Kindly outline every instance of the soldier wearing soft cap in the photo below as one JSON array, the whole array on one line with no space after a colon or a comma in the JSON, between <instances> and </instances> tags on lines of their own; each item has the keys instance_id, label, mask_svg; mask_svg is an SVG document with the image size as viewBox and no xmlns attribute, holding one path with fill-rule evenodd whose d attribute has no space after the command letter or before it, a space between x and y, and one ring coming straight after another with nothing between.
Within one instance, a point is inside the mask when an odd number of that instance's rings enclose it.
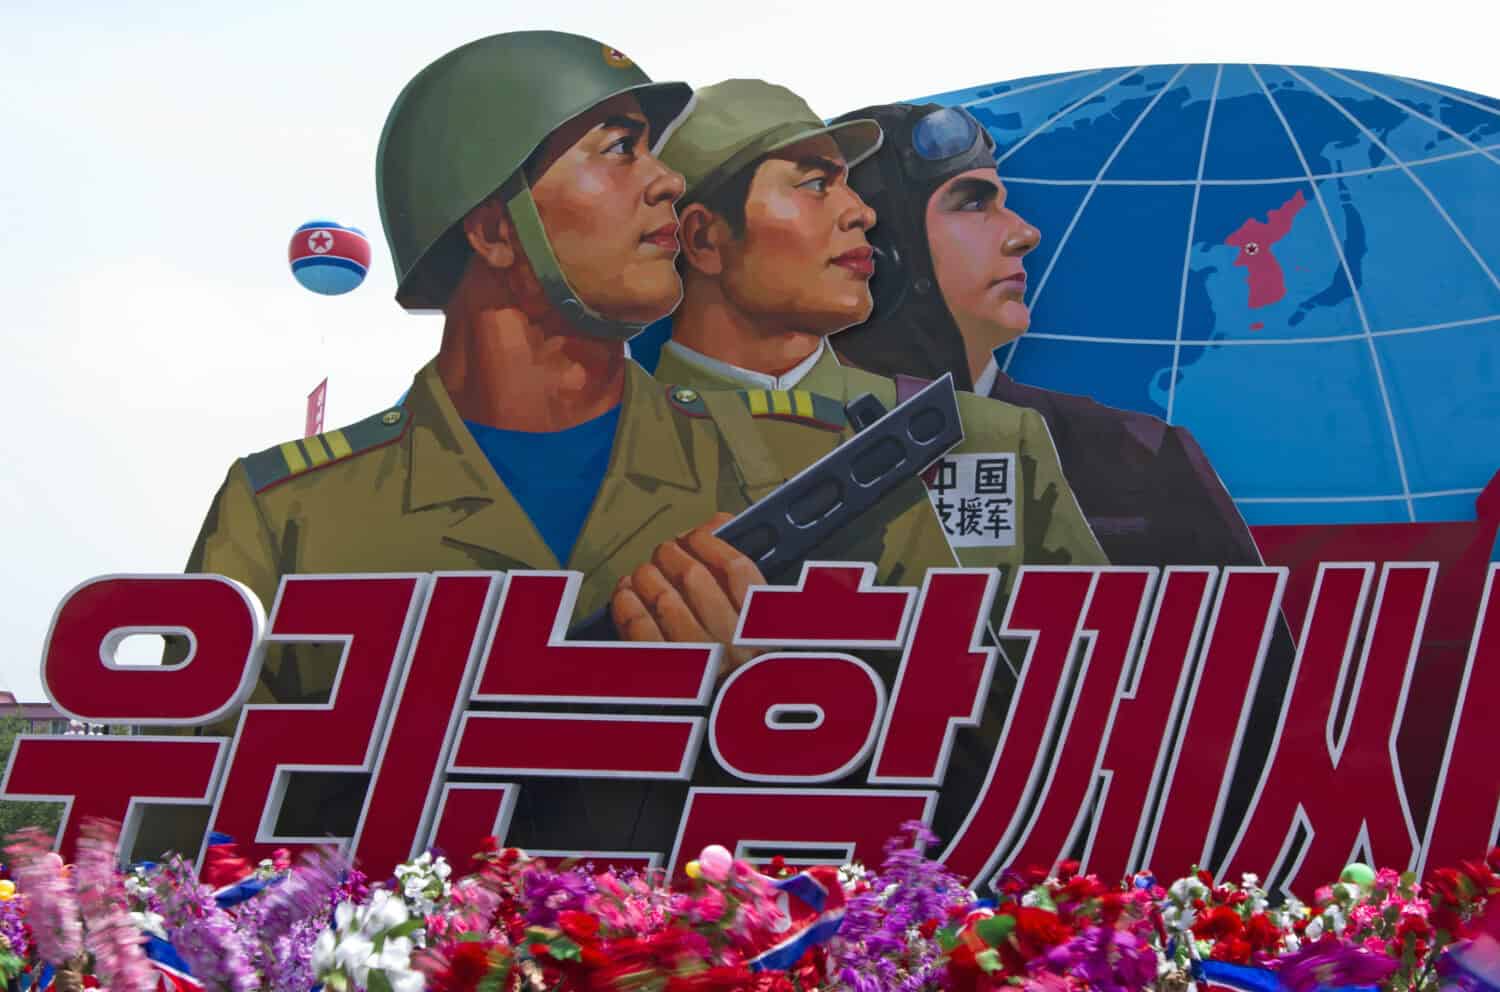
<instances>
[{"instance_id":1,"label":"soldier wearing soft cap","mask_svg":"<svg viewBox=\"0 0 1500 992\"><path fill-rule=\"evenodd\" d=\"M657 150L663 161L685 177L686 191L680 208L684 297L655 373L661 379L706 389L803 389L845 402L869 392L891 405L908 391L901 382L842 365L828 344L829 337L868 318L873 304L869 282L880 266L868 234L879 223L876 214L848 183L849 172L881 146L882 132L875 120L852 118L827 127L801 98L786 88L755 80L730 80L699 90L689 113L674 124ZM929 479L932 502L963 565L1003 567L1007 587L1022 564L1098 564L1106 561L1060 469L1046 425L1036 411L960 393L965 440Z\"/></svg>"}]
</instances>

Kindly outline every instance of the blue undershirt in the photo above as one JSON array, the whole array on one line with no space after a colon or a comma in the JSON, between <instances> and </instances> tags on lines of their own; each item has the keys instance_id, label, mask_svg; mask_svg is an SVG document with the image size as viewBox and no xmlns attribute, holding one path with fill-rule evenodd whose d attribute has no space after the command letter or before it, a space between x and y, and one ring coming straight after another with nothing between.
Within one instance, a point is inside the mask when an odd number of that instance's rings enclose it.
<instances>
[{"instance_id":1,"label":"blue undershirt","mask_svg":"<svg viewBox=\"0 0 1500 992\"><path fill-rule=\"evenodd\" d=\"M621 410L618 405L605 414L565 430L541 433L504 430L468 421L464 422L495 470L561 564L567 564L606 473Z\"/></svg>"}]
</instances>

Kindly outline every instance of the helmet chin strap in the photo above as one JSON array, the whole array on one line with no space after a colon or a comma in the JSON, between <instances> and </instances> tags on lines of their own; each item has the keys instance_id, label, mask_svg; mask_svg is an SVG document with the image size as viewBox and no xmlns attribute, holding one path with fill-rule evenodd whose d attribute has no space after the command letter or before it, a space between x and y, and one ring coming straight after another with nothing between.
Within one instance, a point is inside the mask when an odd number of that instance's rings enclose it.
<instances>
[{"instance_id":1,"label":"helmet chin strap","mask_svg":"<svg viewBox=\"0 0 1500 992\"><path fill-rule=\"evenodd\" d=\"M598 313L582 301L567 281L552 249L528 185L523 177L519 179L517 191L507 198L506 205L520 245L550 303L583 335L603 340L626 341L643 330L646 325L613 320Z\"/></svg>"}]
</instances>

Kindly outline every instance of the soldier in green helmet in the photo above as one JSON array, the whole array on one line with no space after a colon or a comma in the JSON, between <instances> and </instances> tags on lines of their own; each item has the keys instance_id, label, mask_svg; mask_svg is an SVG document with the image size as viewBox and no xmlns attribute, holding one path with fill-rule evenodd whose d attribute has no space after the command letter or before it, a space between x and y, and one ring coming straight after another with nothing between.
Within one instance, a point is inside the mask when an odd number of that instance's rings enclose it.
<instances>
[{"instance_id":1,"label":"soldier in green helmet","mask_svg":"<svg viewBox=\"0 0 1500 992\"><path fill-rule=\"evenodd\" d=\"M676 204L683 179L653 156L649 145L687 105L692 93L681 83L654 83L621 52L588 38L552 32L517 32L462 45L422 70L399 95L380 138L377 172L381 216L399 280L396 300L408 310L444 313L442 341L436 358L418 372L403 404L346 428L273 447L233 463L189 559L188 571L226 574L245 583L269 609L285 574L455 570L570 569L583 573L577 616L607 608L625 638L725 643L725 668L749 657L729 646L746 590L763 579L753 561L713 536L710 529L851 436L840 405L806 395L740 395L732 403L657 382L628 358L625 341L679 303ZM875 562L880 581L918 583L927 567L954 563L918 482L911 480L852 529L820 548L819 557ZM267 654L255 700L314 702L327 698L338 651L277 644ZM333 806L357 810L364 782L342 785L351 802L330 798L335 786L306 779L288 791L280 830L346 833L349 825L327 822ZM318 815L289 827L300 803ZM575 842L552 832L549 846Z\"/></svg>"},{"instance_id":2,"label":"soldier in green helmet","mask_svg":"<svg viewBox=\"0 0 1500 992\"><path fill-rule=\"evenodd\" d=\"M791 90L756 80L730 80L699 90L691 111L677 122L658 152L666 164L684 174L687 186L682 209L684 301L672 320L672 339L664 347L655 374L664 381L684 382L698 389L799 388L844 401L868 391L890 404L898 399L904 383L842 365L826 341L830 335L865 320L873 307L869 281L880 262L865 235L878 219L847 182L848 171L879 148L883 134L875 120L850 120L828 126ZM933 504L961 562L970 567L1002 566L1007 589L1020 564L1101 564L1106 560L1064 477L1045 423L1034 411L960 392L965 439L929 479Z\"/></svg>"}]
</instances>

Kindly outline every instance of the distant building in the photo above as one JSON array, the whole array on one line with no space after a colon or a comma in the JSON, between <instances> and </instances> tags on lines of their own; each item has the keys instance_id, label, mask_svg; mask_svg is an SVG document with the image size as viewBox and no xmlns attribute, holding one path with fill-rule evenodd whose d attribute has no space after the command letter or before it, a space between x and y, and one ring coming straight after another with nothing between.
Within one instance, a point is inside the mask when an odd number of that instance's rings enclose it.
<instances>
[{"instance_id":1,"label":"distant building","mask_svg":"<svg viewBox=\"0 0 1500 992\"><path fill-rule=\"evenodd\" d=\"M39 734L65 734L69 728L70 720L48 702L19 702L12 692L0 691L0 717L19 716L28 722L27 732Z\"/></svg>"},{"instance_id":2,"label":"distant building","mask_svg":"<svg viewBox=\"0 0 1500 992\"><path fill-rule=\"evenodd\" d=\"M0 717L11 717L18 716L27 721L26 733L35 734L102 734L107 732L117 734L134 734L140 731L135 727L118 727L109 729L100 724L83 724L62 714L48 702L19 702L12 692L0 691Z\"/></svg>"}]
</instances>

